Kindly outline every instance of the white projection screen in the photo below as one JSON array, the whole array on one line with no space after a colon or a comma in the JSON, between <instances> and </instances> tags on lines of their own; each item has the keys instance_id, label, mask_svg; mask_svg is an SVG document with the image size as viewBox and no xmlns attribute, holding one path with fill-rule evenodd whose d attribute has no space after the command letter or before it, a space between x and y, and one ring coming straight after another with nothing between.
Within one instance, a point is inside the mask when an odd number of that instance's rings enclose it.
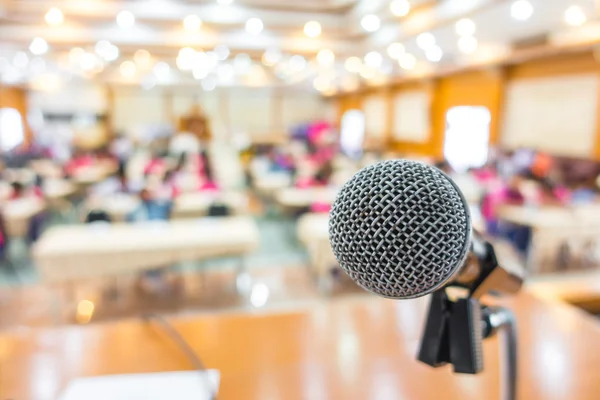
<instances>
[{"instance_id":1,"label":"white projection screen","mask_svg":"<svg viewBox=\"0 0 600 400\"><path fill-rule=\"evenodd\" d=\"M385 138L388 113L388 107L386 97L382 95L370 95L364 101L362 107L365 118L365 139L370 141L379 142Z\"/></svg>"},{"instance_id":2,"label":"white projection screen","mask_svg":"<svg viewBox=\"0 0 600 400\"><path fill-rule=\"evenodd\" d=\"M431 117L430 114L430 97L428 91L415 90L398 93L393 100L393 130L392 132L394 140L419 143L427 142L429 138Z\"/></svg>"},{"instance_id":3,"label":"white projection screen","mask_svg":"<svg viewBox=\"0 0 600 400\"><path fill-rule=\"evenodd\" d=\"M592 155L595 138L597 104L598 100L598 75L585 75L519 80L508 85L505 100L505 114L502 141L504 146L512 149L525 147L543 151L558 155L577 157L588 157Z\"/></svg>"}]
</instances>

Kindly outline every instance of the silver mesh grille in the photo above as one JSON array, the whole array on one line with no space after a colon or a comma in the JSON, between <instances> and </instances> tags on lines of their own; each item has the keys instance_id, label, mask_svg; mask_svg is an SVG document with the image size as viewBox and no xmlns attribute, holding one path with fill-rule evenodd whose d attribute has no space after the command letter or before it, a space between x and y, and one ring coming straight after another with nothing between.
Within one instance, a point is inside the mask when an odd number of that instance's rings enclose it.
<instances>
[{"instance_id":1,"label":"silver mesh grille","mask_svg":"<svg viewBox=\"0 0 600 400\"><path fill-rule=\"evenodd\" d=\"M421 296L431 292L445 283L463 263L469 245L471 225L467 207L462 195L446 175L434 168L417 162L402 160L393 160L379 163L361 170L344 185L334 202L330 216L329 231L332 249L340 265L357 284L369 291L390 298L409 298Z\"/></svg>"}]
</instances>

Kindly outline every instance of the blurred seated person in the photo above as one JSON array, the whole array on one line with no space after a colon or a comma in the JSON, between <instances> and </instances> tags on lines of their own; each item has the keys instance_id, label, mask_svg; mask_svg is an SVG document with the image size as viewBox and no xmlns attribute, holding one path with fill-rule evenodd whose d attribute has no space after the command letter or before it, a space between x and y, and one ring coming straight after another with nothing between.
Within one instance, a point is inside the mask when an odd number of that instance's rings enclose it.
<instances>
[{"instance_id":1,"label":"blurred seated person","mask_svg":"<svg viewBox=\"0 0 600 400\"><path fill-rule=\"evenodd\" d=\"M529 249L531 234L531 227L517 225L499 220L498 210L501 205L509 205L522 206L526 204L527 197L523 192L524 177L521 175L514 175L505 186L501 184L490 190L484 195L481 206L481 212L486 222L487 233L493 236L503 237L509 240L522 255L526 256Z\"/></svg>"},{"instance_id":2,"label":"blurred seated person","mask_svg":"<svg viewBox=\"0 0 600 400\"><path fill-rule=\"evenodd\" d=\"M587 181L580 182L574 185L570 198L572 204L588 204L596 202L598 198L599 193L594 181Z\"/></svg>"},{"instance_id":3,"label":"blurred seated person","mask_svg":"<svg viewBox=\"0 0 600 400\"><path fill-rule=\"evenodd\" d=\"M566 187L559 185L553 184L549 179L542 179L539 185L539 189L538 194L537 203L541 205L554 206L563 206L568 204L571 199L571 195L569 191Z\"/></svg>"},{"instance_id":4,"label":"blurred seated person","mask_svg":"<svg viewBox=\"0 0 600 400\"><path fill-rule=\"evenodd\" d=\"M297 166L295 181L295 186L298 188L308 188L312 187L317 186L317 182L315 178L317 171L317 167L313 161L306 159L299 162Z\"/></svg>"},{"instance_id":5,"label":"blurred seated person","mask_svg":"<svg viewBox=\"0 0 600 400\"><path fill-rule=\"evenodd\" d=\"M187 114L180 119L180 131L193 135L198 139L201 145L208 142L212 139L212 135L207 117L206 116L200 105L197 104L192 106Z\"/></svg>"},{"instance_id":6,"label":"blurred seated person","mask_svg":"<svg viewBox=\"0 0 600 400\"><path fill-rule=\"evenodd\" d=\"M494 182L501 178L498 170L498 166L493 163L489 162L483 166L472 170L472 175L480 184L485 185L494 185ZM513 174L504 176L504 180L510 180L515 175Z\"/></svg>"},{"instance_id":7,"label":"blurred seated person","mask_svg":"<svg viewBox=\"0 0 600 400\"><path fill-rule=\"evenodd\" d=\"M41 188L42 182L40 177L36 177L36 182L31 187L26 187L21 183L17 181L11 183L11 193L8 200L17 200L27 198L37 198L42 199L44 196Z\"/></svg>"},{"instance_id":8,"label":"blurred seated person","mask_svg":"<svg viewBox=\"0 0 600 400\"><path fill-rule=\"evenodd\" d=\"M219 190L215 182L211 164L207 151L202 151L201 153L193 155L185 153L181 154L177 164L173 171L169 173L169 181L178 192L209 191Z\"/></svg>"},{"instance_id":9,"label":"blurred seated person","mask_svg":"<svg viewBox=\"0 0 600 400\"><path fill-rule=\"evenodd\" d=\"M8 236L6 228L6 225L4 221L4 215L3 217L1 210L0 213L0 262L5 261L6 261L7 252L8 246Z\"/></svg>"},{"instance_id":10,"label":"blurred seated person","mask_svg":"<svg viewBox=\"0 0 600 400\"><path fill-rule=\"evenodd\" d=\"M333 163L331 159L329 159L322 164L318 169L315 175L315 182L317 185L324 186L328 185L331 181L332 176L334 171L333 167Z\"/></svg>"},{"instance_id":11,"label":"blurred seated person","mask_svg":"<svg viewBox=\"0 0 600 400\"><path fill-rule=\"evenodd\" d=\"M118 160L120 164L125 164L130 158L134 151L134 146L132 140L123 133L119 133L111 142L108 149L111 155Z\"/></svg>"},{"instance_id":12,"label":"blurred seated person","mask_svg":"<svg viewBox=\"0 0 600 400\"><path fill-rule=\"evenodd\" d=\"M448 175L452 174L453 172L453 170L451 166L447 160L444 159L439 161L434 164L435 167L443 172Z\"/></svg>"},{"instance_id":13,"label":"blurred seated person","mask_svg":"<svg viewBox=\"0 0 600 400\"><path fill-rule=\"evenodd\" d=\"M525 202L525 197L521 192L520 185L522 181L522 176L516 175L509 180L508 185L504 185L501 181L496 181L496 184L488 186L480 204L481 213L485 220L487 233L493 236L499 234L498 217L498 208L502 205L523 205Z\"/></svg>"},{"instance_id":14,"label":"blurred seated person","mask_svg":"<svg viewBox=\"0 0 600 400\"><path fill-rule=\"evenodd\" d=\"M153 152L152 156L146 163L143 170L145 176L152 175L162 176L166 173L168 166L163 154L157 152Z\"/></svg>"},{"instance_id":15,"label":"blurred seated person","mask_svg":"<svg viewBox=\"0 0 600 400\"><path fill-rule=\"evenodd\" d=\"M196 135L190 132L179 132L170 140L169 145L169 152L171 155L178 156L185 154L199 154L202 148L200 140Z\"/></svg>"},{"instance_id":16,"label":"blurred seated person","mask_svg":"<svg viewBox=\"0 0 600 400\"><path fill-rule=\"evenodd\" d=\"M165 220L169 221L173 202L168 200L164 201L157 200L149 189L144 188L139 192L140 203L140 207L133 212L128 218L129 221L142 221Z\"/></svg>"},{"instance_id":17,"label":"blurred seated person","mask_svg":"<svg viewBox=\"0 0 600 400\"><path fill-rule=\"evenodd\" d=\"M132 219L137 221L144 220L169 220L173 206L174 199L179 194L177 189L173 184L173 173L169 170L160 180L150 181L147 186L141 190L139 194L141 202L141 207L132 214Z\"/></svg>"},{"instance_id":18,"label":"blurred seated person","mask_svg":"<svg viewBox=\"0 0 600 400\"><path fill-rule=\"evenodd\" d=\"M12 192L9 198L10 201L18 201L28 199L43 199L43 193L41 188L42 180L39 176L36 176L35 182L31 187L26 187L19 182L12 182L11 184ZM46 219L46 214L44 211L33 216L29 221L26 238L28 243L34 243L39 237Z\"/></svg>"},{"instance_id":19,"label":"blurred seated person","mask_svg":"<svg viewBox=\"0 0 600 400\"><path fill-rule=\"evenodd\" d=\"M214 176L212 164L208 152L204 149L200 154L200 159L201 161L199 173L201 174L202 180L200 190L214 191L219 189Z\"/></svg>"},{"instance_id":20,"label":"blurred seated person","mask_svg":"<svg viewBox=\"0 0 600 400\"><path fill-rule=\"evenodd\" d=\"M541 180L545 179L549 177L552 171L554 164L553 158L549 155L544 153L538 152L533 156L533 160L530 167L530 171L532 176L537 179Z\"/></svg>"},{"instance_id":21,"label":"blurred seated person","mask_svg":"<svg viewBox=\"0 0 600 400\"><path fill-rule=\"evenodd\" d=\"M96 162L96 158L91 154L84 152L80 150L76 150L75 154L71 160L69 160L65 166L65 171L67 175L72 176L76 174L80 169L93 166Z\"/></svg>"},{"instance_id":22,"label":"blurred seated person","mask_svg":"<svg viewBox=\"0 0 600 400\"><path fill-rule=\"evenodd\" d=\"M89 189L89 194L100 197L104 197L112 195L119 193L123 193L127 191L127 188L123 186L123 181L117 175L113 175L106 178L102 181L93 185Z\"/></svg>"}]
</instances>

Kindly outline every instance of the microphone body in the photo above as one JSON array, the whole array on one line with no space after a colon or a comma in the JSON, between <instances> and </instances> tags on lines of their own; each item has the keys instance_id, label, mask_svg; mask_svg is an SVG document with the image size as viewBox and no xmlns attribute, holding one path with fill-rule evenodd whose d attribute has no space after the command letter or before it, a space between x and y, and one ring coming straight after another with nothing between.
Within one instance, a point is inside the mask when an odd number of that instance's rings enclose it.
<instances>
[{"instance_id":1,"label":"microphone body","mask_svg":"<svg viewBox=\"0 0 600 400\"><path fill-rule=\"evenodd\" d=\"M436 168L418 162L405 160L391 160L375 164L359 171L343 186L332 207L329 225L331 247L341 267L361 287L380 296L397 299L409 299L426 295L449 285L466 287L473 298L489 292L514 293L522 286L523 276L519 271L518 262L500 265L493 247L479 234L472 229L468 203L455 183L445 174Z\"/></svg>"}]
</instances>

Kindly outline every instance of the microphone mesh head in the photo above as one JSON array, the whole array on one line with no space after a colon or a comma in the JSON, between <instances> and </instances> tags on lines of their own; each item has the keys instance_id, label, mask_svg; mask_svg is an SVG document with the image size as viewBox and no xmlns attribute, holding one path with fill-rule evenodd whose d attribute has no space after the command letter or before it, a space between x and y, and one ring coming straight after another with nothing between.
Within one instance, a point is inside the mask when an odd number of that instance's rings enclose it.
<instances>
[{"instance_id":1,"label":"microphone mesh head","mask_svg":"<svg viewBox=\"0 0 600 400\"><path fill-rule=\"evenodd\" d=\"M418 162L403 160L393 160L379 163L362 169L343 186L334 203L330 214L329 229L331 246L339 264L356 283L367 290L384 297L402 299L418 297L430 293L445 284L460 268L465 260L470 243L471 223L466 201L453 182L443 173L437 169Z\"/></svg>"}]
</instances>

